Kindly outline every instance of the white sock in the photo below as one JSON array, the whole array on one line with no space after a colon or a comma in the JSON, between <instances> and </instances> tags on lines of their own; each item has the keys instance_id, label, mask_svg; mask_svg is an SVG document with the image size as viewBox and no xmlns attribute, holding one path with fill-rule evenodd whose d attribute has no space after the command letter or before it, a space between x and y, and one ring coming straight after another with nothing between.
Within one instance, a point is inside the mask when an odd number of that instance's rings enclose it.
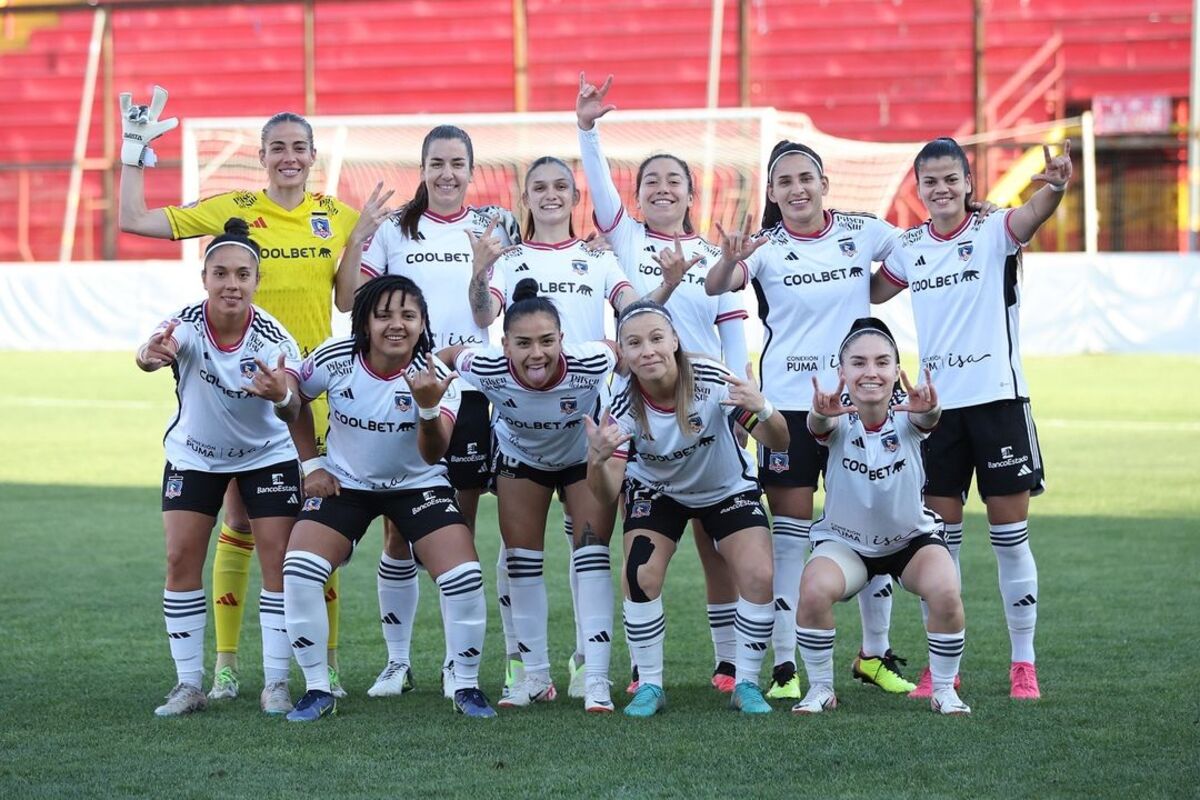
<instances>
[{"instance_id":1,"label":"white sock","mask_svg":"<svg viewBox=\"0 0 1200 800\"><path fill-rule=\"evenodd\" d=\"M498 602L505 641L506 657L519 656L518 640L514 629L512 620L510 588L507 567L507 550L501 543L496 566L496 581Z\"/></svg>"},{"instance_id":2,"label":"white sock","mask_svg":"<svg viewBox=\"0 0 1200 800\"><path fill-rule=\"evenodd\" d=\"M163 610L170 651L176 666L177 682L201 688L203 676L204 637L207 619L207 613L204 589L178 592L163 590Z\"/></svg>"},{"instance_id":3,"label":"white sock","mask_svg":"<svg viewBox=\"0 0 1200 800\"><path fill-rule=\"evenodd\" d=\"M478 687L478 675L486 628L486 603L483 590L482 572L478 560L461 564L443 573L437 580L446 610L446 621L447 649L454 661L454 677L455 689L472 688Z\"/></svg>"},{"instance_id":4,"label":"white sock","mask_svg":"<svg viewBox=\"0 0 1200 800\"><path fill-rule=\"evenodd\" d=\"M263 655L264 684L269 684L276 681L288 679L292 653L285 620L285 600L283 592L270 592L264 589L260 591L259 613Z\"/></svg>"},{"instance_id":5,"label":"white sock","mask_svg":"<svg viewBox=\"0 0 1200 800\"><path fill-rule=\"evenodd\" d=\"M737 639L734 623L738 603L728 603L708 604L707 609L710 632L714 649L715 660L718 664L722 662L733 664L735 660L737 651Z\"/></svg>"},{"instance_id":6,"label":"white sock","mask_svg":"<svg viewBox=\"0 0 1200 800\"><path fill-rule=\"evenodd\" d=\"M327 652L329 627L324 595L324 586L332 571L330 563L322 557L309 551L288 551L283 564L286 625L293 653L304 674L308 690L330 692Z\"/></svg>"},{"instance_id":7,"label":"white sock","mask_svg":"<svg viewBox=\"0 0 1200 800\"><path fill-rule=\"evenodd\" d=\"M890 648L889 633L893 599L893 587L891 577L885 574L873 577L858 595L858 599L862 621L862 654L869 656L884 656Z\"/></svg>"},{"instance_id":8,"label":"white sock","mask_svg":"<svg viewBox=\"0 0 1200 800\"><path fill-rule=\"evenodd\" d=\"M443 628L444 638L447 644L443 660L443 666L453 664L454 658L453 654L449 647L449 638L450 634L449 627L449 621L445 596L439 592L439 612L441 617Z\"/></svg>"},{"instance_id":9,"label":"white sock","mask_svg":"<svg viewBox=\"0 0 1200 800\"><path fill-rule=\"evenodd\" d=\"M584 644L585 676L608 678L611 654L614 613L614 596L609 549L608 545L589 545L575 550L572 559L573 573L578 576L578 603L576 613L585 638Z\"/></svg>"},{"instance_id":10,"label":"white sock","mask_svg":"<svg viewBox=\"0 0 1200 800\"><path fill-rule=\"evenodd\" d=\"M817 685L833 686L833 653L836 629L810 629L797 626L795 630L796 642L803 660L810 688Z\"/></svg>"},{"instance_id":11,"label":"white sock","mask_svg":"<svg viewBox=\"0 0 1200 800\"><path fill-rule=\"evenodd\" d=\"M774 625L774 603L757 604L740 597L736 605L735 626L737 642L735 664L735 683L749 682L757 685L768 642L771 638Z\"/></svg>"},{"instance_id":12,"label":"white sock","mask_svg":"<svg viewBox=\"0 0 1200 800\"><path fill-rule=\"evenodd\" d=\"M795 663L795 644L794 633L800 586L800 581L809 544L809 532L812 521L783 516L775 516L772 521L772 534L774 569L773 588L774 598L774 624L772 638L775 666L788 662Z\"/></svg>"},{"instance_id":13,"label":"white sock","mask_svg":"<svg viewBox=\"0 0 1200 800\"><path fill-rule=\"evenodd\" d=\"M635 662L638 668L641 685L651 684L662 687L663 683L663 644L665 637L665 620L661 596L653 600L642 603L636 603L628 599L623 602L624 624L627 641L631 651L635 651Z\"/></svg>"},{"instance_id":14,"label":"white sock","mask_svg":"<svg viewBox=\"0 0 1200 800\"><path fill-rule=\"evenodd\" d=\"M544 551L510 547L505 549L507 553L511 612L518 648L527 674L549 671L549 661L547 635L548 615L548 604L543 572L544 562Z\"/></svg>"},{"instance_id":15,"label":"white sock","mask_svg":"<svg viewBox=\"0 0 1200 800\"><path fill-rule=\"evenodd\" d=\"M963 523L944 523L945 540L958 576L960 592L962 588L960 558L963 530ZM920 602L923 623L927 628L929 613L928 605L922 598Z\"/></svg>"},{"instance_id":16,"label":"white sock","mask_svg":"<svg viewBox=\"0 0 1200 800\"><path fill-rule=\"evenodd\" d=\"M954 679L958 673L965 644L965 629L956 633L927 633L930 671L933 691L952 686Z\"/></svg>"},{"instance_id":17,"label":"white sock","mask_svg":"<svg viewBox=\"0 0 1200 800\"><path fill-rule=\"evenodd\" d=\"M573 618L575 626L575 649L572 657L584 657L586 643L580 611L580 602L578 575L575 570L573 558L569 563L569 582L572 600ZM573 519L567 514L564 506L564 533L567 539L568 552L572 552L574 548L573 531Z\"/></svg>"},{"instance_id":18,"label":"white sock","mask_svg":"<svg viewBox=\"0 0 1200 800\"><path fill-rule=\"evenodd\" d=\"M415 559L394 559L382 552L377 573L377 590L383 636L387 646L389 663L410 664L410 656L413 625L417 610L420 592Z\"/></svg>"},{"instance_id":19,"label":"white sock","mask_svg":"<svg viewBox=\"0 0 1200 800\"><path fill-rule=\"evenodd\" d=\"M1015 523L989 526L990 539L997 558L1000 588L1010 635L1012 661L1035 663L1035 657L1033 644L1037 614L1038 578L1036 565L1028 541L1027 520Z\"/></svg>"}]
</instances>

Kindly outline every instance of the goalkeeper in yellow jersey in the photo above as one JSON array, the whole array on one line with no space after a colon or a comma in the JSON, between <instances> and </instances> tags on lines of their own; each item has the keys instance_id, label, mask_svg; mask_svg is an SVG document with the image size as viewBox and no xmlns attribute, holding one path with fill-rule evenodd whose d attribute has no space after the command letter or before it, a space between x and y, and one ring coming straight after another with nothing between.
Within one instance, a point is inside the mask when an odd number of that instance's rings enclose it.
<instances>
[{"instance_id":1,"label":"goalkeeper in yellow jersey","mask_svg":"<svg viewBox=\"0 0 1200 800\"><path fill-rule=\"evenodd\" d=\"M360 214L337 199L306 191L306 181L316 156L312 128L302 116L283 111L270 118L263 127L259 160L266 171L266 189L230 191L188 205L151 209L146 207L143 168L155 162L149 142L175 127L177 120L159 120L168 92L157 86L150 106L133 105L129 94L120 95L123 133L120 226L123 231L156 238L181 239L219 234L229 217L245 218L261 250L261 283L255 301L280 321L298 342L304 357L331 335L331 294L339 310L349 311L358 279L357 271L337 270L341 252ZM214 558L212 591L218 658L210 699L226 699L238 696L237 650L254 544L245 508L233 487L224 496L225 515ZM334 572L325 588L330 628L329 657L331 687L337 696L345 696L337 674L338 572ZM328 410L324 399L312 405L317 439L323 453ZM382 219L390 192L382 195L378 186L364 209L364 217Z\"/></svg>"}]
</instances>

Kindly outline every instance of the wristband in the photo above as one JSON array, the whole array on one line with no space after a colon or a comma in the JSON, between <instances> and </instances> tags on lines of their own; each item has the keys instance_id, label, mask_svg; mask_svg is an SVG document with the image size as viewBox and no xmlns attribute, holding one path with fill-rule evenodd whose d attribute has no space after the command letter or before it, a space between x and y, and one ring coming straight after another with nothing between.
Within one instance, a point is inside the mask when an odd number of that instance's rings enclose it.
<instances>
[{"instance_id":1,"label":"wristband","mask_svg":"<svg viewBox=\"0 0 1200 800\"><path fill-rule=\"evenodd\" d=\"M292 390L289 387L284 397L279 401L273 401L274 408L282 410L288 406L293 398Z\"/></svg>"},{"instance_id":2,"label":"wristband","mask_svg":"<svg viewBox=\"0 0 1200 800\"><path fill-rule=\"evenodd\" d=\"M323 457L318 456L301 462L301 469L303 476L307 476L317 471L325 468Z\"/></svg>"},{"instance_id":3,"label":"wristband","mask_svg":"<svg viewBox=\"0 0 1200 800\"><path fill-rule=\"evenodd\" d=\"M1045 184L1053 191L1059 193L1063 193L1068 186L1069 182L1065 182L1061 185L1057 185L1050 183Z\"/></svg>"},{"instance_id":4,"label":"wristband","mask_svg":"<svg viewBox=\"0 0 1200 800\"><path fill-rule=\"evenodd\" d=\"M764 398L764 406L756 415L759 422L764 422L770 418L774 414L776 409L770 401Z\"/></svg>"},{"instance_id":5,"label":"wristband","mask_svg":"<svg viewBox=\"0 0 1200 800\"><path fill-rule=\"evenodd\" d=\"M441 411L440 406L436 406L429 408L422 408L418 406L418 415L421 420L430 420L437 419L440 415Z\"/></svg>"}]
</instances>

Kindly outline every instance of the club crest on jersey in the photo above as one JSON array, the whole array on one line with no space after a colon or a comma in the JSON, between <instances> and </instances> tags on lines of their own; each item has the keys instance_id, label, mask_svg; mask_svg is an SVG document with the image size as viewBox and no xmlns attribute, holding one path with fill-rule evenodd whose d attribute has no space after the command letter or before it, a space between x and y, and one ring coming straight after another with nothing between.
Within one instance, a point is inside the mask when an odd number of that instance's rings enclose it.
<instances>
[{"instance_id":1,"label":"club crest on jersey","mask_svg":"<svg viewBox=\"0 0 1200 800\"><path fill-rule=\"evenodd\" d=\"M176 474L169 476L165 486L164 497L167 499L173 499L181 496L183 483L183 476Z\"/></svg>"},{"instance_id":2,"label":"club crest on jersey","mask_svg":"<svg viewBox=\"0 0 1200 800\"><path fill-rule=\"evenodd\" d=\"M253 357L244 357L240 360L239 365L240 371L243 378L248 380L252 379L257 369L257 365Z\"/></svg>"},{"instance_id":3,"label":"club crest on jersey","mask_svg":"<svg viewBox=\"0 0 1200 800\"><path fill-rule=\"evenodd\" d=\"M897 434L894 432L890 432L881 437L881 443L886 451L894 453L899 449L899 443Z\"/></svg>"},{"instance_id":4,"label":"club crest on jersey","mask_svg":"<svg viewBox=\"0 0 1200 800\"><path fill-rule=\"evenodd\" d=\"M333 237L333 233L329 219L324 213L314 213L310 218L310 226L313 235L323 239L329 239Z\"/></svg>"},{"instance_id":5,"label":"club crest on jersey","mask_svg":"<svg viewBox=\"0 0 1200 800\"><path fill-rule=\"evenodd\" d=\"M586 275L588 271L588 263L584 260L572 260L571 265L574 272L578 275Z\"/></svg>"},{"instance_id":6,"label":"club crest on jersey","mask_svg":"<svg viewBox=\"0 0 1200 800\"><path fill-rule=\"evenodd\" d=\"M973 242L966 242L959 245L957 249L958 255L961 261L965 261L969 260L973 252Z\"/></svg>"},{"instance_id":7,"label":"club crest on jersey","mask_svg":"<svg viewBox=\"0 0 1200 800\"><path fill-rule=\"evenodd\" d=\"M407 412L412 408L413 402L412 395L401 391L397 391L394 396L394 400L395 408L401 412Z\"/></svg>"},{"instance_id":8,"label":"club crest on jersey","mask_svg":"<svg viewBox=\"0 0 1200 800\"><path fill-rule=\"evenodd\" d=\"M578 409L577 398L573 397L564 397L560 399L560 413L567 414L575 413Z\"/></svg>"},{"instance_id":9,"label":"club crest on jersey","mask_svg":"<svg viewBox=\"0 0 1200 800\"><path fill-rule=\"evenodd\" d=\"M302 507L302 512L309 512L318 511L321 507L323 499L322 497L307 497Z\"/></svg>"},{"instance_id":10,"label":"club crest on jersey","mask_svg":"<svg viewBox=\"0 0 1200 800\"><path fill-rule=\"evenodd\" d=\"M688 418L689 430L694 434L699 434L703 428L703 423L699 413L693 413Z\"/></svg>"},{"instance_id":11,"label":"club crest on jersey","mask_svg":"<svg viewBox=\"0 0 1200 800\"><path fill-rule=\"evenodd\" d=\"M854 241L850 238L838 240L841 253L847 257L853 257L857 252Z\"/></svg>"},{"instance_id":12,"label":"club crest on jersey","mask_svg":"<svg viewBox=\"0 0 1200 800\"><path fill-rule=\"evenodd\" d=\"M768 469L773 472L778 473L782 473L786 471L790 468L790 458L789 453L772 451L769 456L768 463Z\"/></svg>"},{"instance_id":13,"label":"club crest on jersey","mask_svg":"<svg viewBox=\"0 0 1200 800\"><path fill-rule=\"evenodd\" d=\"M632 503L630 514L631 518L642 518L649 517L651 512L651 502L647 500L639 500Z\"/></svg>"}]
</instances>

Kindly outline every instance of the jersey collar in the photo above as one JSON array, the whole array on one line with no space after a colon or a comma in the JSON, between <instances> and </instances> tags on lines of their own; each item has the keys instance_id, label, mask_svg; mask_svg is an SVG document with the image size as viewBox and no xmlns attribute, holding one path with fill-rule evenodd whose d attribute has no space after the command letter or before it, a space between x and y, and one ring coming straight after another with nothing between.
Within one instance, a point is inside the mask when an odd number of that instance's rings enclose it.
<instances>
[{"instance_id":1,"label":"jersey collar","mask_svg":"<svg viewBox=\"0 0 1200 800\"><path fill-rule=\"evenodd\" d=\"M217 338L209 320L208 309L209 301L206 300L203 305L203 313L206 333L211 343L219 350L227 353L236 351L240 349L251 326L255 315L255 310L253 305L250 306L245 326L242 331L237 341L231 345L226 346L219 344Z\"/></svg>"},{"instance_id":2,"label":"jersey collar","mask_svg":"<svg viewBox=\"0 0 1200 800\"><path fill-rule=\"evenodd\" d=\"M566 240L555 243L546 243L526 240L522 243L531 249L548 251L553 250L564 250L570 248L579 241L575 236Z\"/></svg>"},{"instance_id":3,"label":"jersey collar","mask_svg":"<svg viewBox=\"0 0 1200 800\"><path fill-rule=\"evenodd\" d=\"M795 232L790 229L785 222L781 220L780 224L791 238L804 241L814 240L822 237L829 233L833 224L833 218L832 213L828 210L823 211L825 224L822 229L815 233L809 234L804 234Z\"/></svg>"},{"instance_id":4,"label":"jersey collar","mask_svg":"<svg viewBox=\"0 0 1200 800\"><path fill-rule=\"evenodd\" d=\"M670 241L674 241L676 234L666 234L655 231L646 224L646 232L648 237L661 240ZM698 239L699 235L695 233L687 234L685 233L678 236L680 242Z\"/></svg>"},{"instance_id":5,"label":"jersey collar","mask_svg":"<svg viewBox=\"0 0 1200 800\"><path fill-rule=\"evenodd\" d=\"M967 214L961 224L952 232L944 237L935 230L932 220L928 220L927 223L930 236L937 241L951 241L957 239L966 228L972 221L975 215L974 212Z\"/></svg>"},{"instance_id":6,"label":"jersey collar","mask_svg":"<svg viewBox=\"0 0 1200 800\"><path fill-rule=\"evenodd\" d=\"M397 371L388 375L382 375L374 371L367 360L360 352L358 356L360 364L367 373L367 374L376 379L386 382L390 382L406 372L414 363L414 359L410 358L410 361Z\"/></svg>"},{"instance_id":7,"label":"jersey collar","mask_svg":"<svg viewBox=\"0 0 1200 800\"><path fill-rule=\"evenodd\" d=\"M470 207L464 206L450 216L442 216L428 209L423 212L423 215L436 222L443 223L452 223L462 220L468 213Z\"/></svg>"},{"instance_id":8,"label":"jersey collar","mask_svg":"<svg viewBox=\"0 0 1200 800\"><path fill-rule=\"evenodd\" d=\"M639 386L638 388L645 403L654 410L666 414L675 414L675 407L665 407L657 405L653 399Z\"/></svg>"}]
</instances>

